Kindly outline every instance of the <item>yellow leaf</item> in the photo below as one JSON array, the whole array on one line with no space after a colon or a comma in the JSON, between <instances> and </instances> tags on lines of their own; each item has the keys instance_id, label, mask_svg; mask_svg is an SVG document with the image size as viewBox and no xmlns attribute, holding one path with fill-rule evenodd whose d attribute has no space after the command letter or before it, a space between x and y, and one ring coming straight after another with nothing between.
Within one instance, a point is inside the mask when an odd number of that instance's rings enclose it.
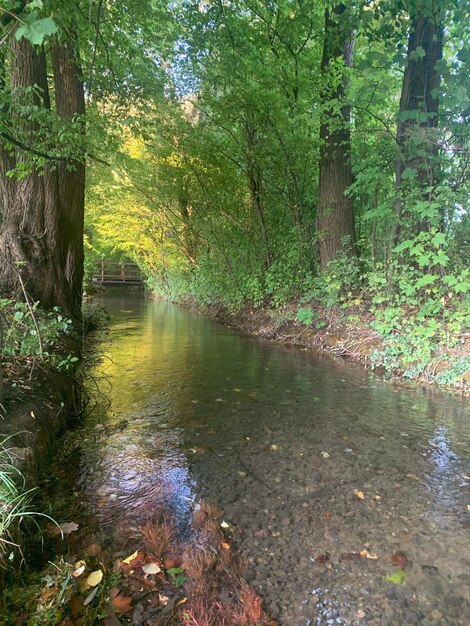
<instances>
[{"instance_id":1,"label":"yellow leaf","mask_svg":"<svg viewBox=\"0 0 470 626\"><path fill-rule=\"evenodd\" d=\"M466 507L466 509L470 511L470 505L469 503Z\"/></svg>"},{"instance_id":2,"label":"yellow leaf","mask_svg":"<svg viewBox=\"0 0 470 626\"><path fill-rule=\"evenodd\" d=\"M222 548L227 551L230 550L230 544L226 543L227 542L222 542L221 545Z\"/></svg>"},{"instance_id":3,"label":"yellow leaf","mask_svg":"<svg viewBox=\"0 0 470 626\"><path fill-rule=\"evenodd\" d=\"M103 578L103 574L102 570L94 570L88 577L86 581L89 586L94 587L98 585L102 580Z\"/></svg>"},{"instance_id":4,"label":"yellow leaf","mask_svg":"<svg viewBox=\"0 0 470 626\"><path fill-rule=\"evenodd\" d=\"M377 495L374 496L374 500L378 502L381 501L381 496L377 494Z\"/></svg>"},{"instance_id":5,"label":"yellow leaf","mask_svg":"<svg viewBox=\"0 0 470 626\"><path fill-rule=\"evenodd\" d=\"M363 500L365 499L365 496L363 492L356 489L355 488L354 493L358 499Z\"/></svg>"},{"instance_id":6,"label":"yellow leaf","mask_svg":"<svg viewBox=\"0 0 470 626\"><path fill-rule=\"evenodd\" d=\"M125 559L124 558L123 563L128 564L129 564L137 557L138 553L138 551L135 551L135 552Z\"/></svg>"},{"instance_id":7,"label":"yellow leaf","mask_svg":"<svg viewBox=\"0 0 470 626\"><path fill-rule=\"evenodd\" d=\"M182 598L179 602L178 600L177 605L179 605L183 604L187 602L187 597Z\"/></svg>"}]
</instances>

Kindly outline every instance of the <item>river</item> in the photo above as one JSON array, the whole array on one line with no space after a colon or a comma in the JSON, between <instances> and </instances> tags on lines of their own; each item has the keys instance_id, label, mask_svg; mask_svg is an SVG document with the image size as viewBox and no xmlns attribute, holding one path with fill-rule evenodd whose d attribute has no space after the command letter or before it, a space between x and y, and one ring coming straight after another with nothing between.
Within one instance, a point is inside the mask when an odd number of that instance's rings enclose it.
<instances>
[{"instance_id":1,"label":"river","mask_svg":"<svg viewBox=\"0 0 470 626\"><path fill-rule=\"evenodd\" d=\"M181 534L186 534L192 509L202 499L218 503L234 530L233 543L248 558L247 578L265 600L267 610L285 626L321 624L470 624L470 435L468 402L444 393L395 386L355 365L296 348L285 347L244 335L177 306L121 293L100 298L112 317L110 325L97 346L101 359L94 365L88 385L93 399L84 424L69 437L63 463L74 476L70 496L108 539L119 528L131 534L162 503L176 514Z\"/></svg>"}]
</instances>

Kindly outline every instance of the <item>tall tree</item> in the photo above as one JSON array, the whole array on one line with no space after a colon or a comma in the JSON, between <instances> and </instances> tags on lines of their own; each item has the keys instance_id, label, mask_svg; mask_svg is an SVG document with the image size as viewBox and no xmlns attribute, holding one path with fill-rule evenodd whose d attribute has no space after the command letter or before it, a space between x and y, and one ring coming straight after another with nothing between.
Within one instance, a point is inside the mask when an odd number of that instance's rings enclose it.
<instances>
[{"instance_id":1,"label":"tall tree","mask_svg":"<svg viewBox=\"0 0 470 626\"><path fill-rule=\"evenodd\" d=\"M322 109L320 132L319 190L318 195L317 220L321 269L325 270L331 260L335 259L340 251L352 256L355 252L355 230L352 198L346 193L353 181L351 160L350 107L345 101L345 90L347 78L344 69L352 67L354 41L353 33L345 5L341 3L334 6L332 10L327 9L325 13L325 30L321 69L323 82L320 105Z\"/></svg>"},{"instance_id":2,"label":"tall tree","mask_svg":"<svg viewBox=\"0 0 470 626\"><path fill-rule=\"evenodd\" d=\"M396 189L395 218L391 234L391 244L393 248L398 242L402 228L403 206L403 181L408 177L413 178L425 195L425 200L431 201L431 190L436 183L438 144L435 133L438 126L438 91L440 83L440 75L437 63L442 59L443 47L443 13L442 0L414 0L411 5L410 18L410 29L407 54L407 61L402 84L397 130L397 154L395 170ZM409 176L403 177L406 170Z\"/></svg>"},{"instance_id":3,"label":"tall tree","mask_svg":"<svg viewBox=\"0 0 470 626\"><path fill-rule=\"evenodd\" d=\"M26 38L13 38L8 54L3 55L2 78L5 89L10 90L12 96L3 109L0 148L0 189L2 208L2 222L0 228L0 290L10 295L28 294L46 308L58 306L76 319L80 317L83 262L84 167L78 148L73 159L67 157L57 138L57 123L54 134L53 126L56 115L72 123L76 140L81 128L80 118L84 112L84 101L78 54L72 26L67 35L64 39L57 38L52 46L51 64L42 45L34 45ZM48 79L49 66L54 76L55 115L51 106ZM47 136L46 148L37 149L38 138Z\"/></svg>"}]
</instances>

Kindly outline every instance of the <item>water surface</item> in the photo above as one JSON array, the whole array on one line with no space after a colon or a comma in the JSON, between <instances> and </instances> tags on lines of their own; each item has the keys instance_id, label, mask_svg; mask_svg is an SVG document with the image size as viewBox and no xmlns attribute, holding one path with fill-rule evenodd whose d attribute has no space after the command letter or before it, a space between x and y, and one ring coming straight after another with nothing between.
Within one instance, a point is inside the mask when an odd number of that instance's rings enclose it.
<instances>
[{"instance_id":1,"label":"water surface","mask_svg":"<svg viewBox=\"0 0 470 626\"><path fill-rule=\"evenodd\" d=\"M163 504L175 512L181 533L187 532L190 514L201 498L217 502L235 531L233 541L248 560L247 577L266 600L267 609L284 625L335 624L470 624L470 492L470 413L468 403L443 393L394 387L354 365L249 337L173 305L120 294L101 298L111 315L111 326L98 345L102 357L94 369L89 391L99 390L98 400L82 428L72 436L69 454L77 475L76 493L82 506L106 534L119 528L131 533ZM405 583L395 584L385 579L401 568L396 553L405 556ZM376 559L357 556L363 550Z\"/></svg>"}]
</instances>

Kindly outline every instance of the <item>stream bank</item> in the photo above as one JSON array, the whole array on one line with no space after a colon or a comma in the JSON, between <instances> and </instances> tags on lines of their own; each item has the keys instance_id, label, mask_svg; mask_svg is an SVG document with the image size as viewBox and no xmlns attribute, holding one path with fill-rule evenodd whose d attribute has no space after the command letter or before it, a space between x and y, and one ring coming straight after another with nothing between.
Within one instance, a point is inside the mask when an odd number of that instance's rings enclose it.
<instances>
[{"instance_id":1,"label":"stream bank","mask_svg":"<svg viewBox=\"0 0 470 626\"><path fill-rule=\"evenodd\" d=\"M444 346L436 348L427 366L410 376L397 358L392 371L387 372L383 365L378 364L387 350L386 342L374 328L374 316L361 306L350 306L349 315L345 316L342 310L330 310L323 307L311 307L302 309L311 313L316 322L303 323L297 319L300 303L294 302L275 309L245 307L235 313L223 305L205 305L198 303L192 296L178 300L177 304L198 312L225 325L259 337L286 345L295 345L305 349L324 353L352 361L385 376L388 380L402 384L417 384L432 387L438 387L465 397L470 396L470 333L462 333L458 338L458 345L450 350ZM451 367L452 358L466 364L457 380L450 384L446 380L446 376Z\"/></svg>"}]
</instances>

